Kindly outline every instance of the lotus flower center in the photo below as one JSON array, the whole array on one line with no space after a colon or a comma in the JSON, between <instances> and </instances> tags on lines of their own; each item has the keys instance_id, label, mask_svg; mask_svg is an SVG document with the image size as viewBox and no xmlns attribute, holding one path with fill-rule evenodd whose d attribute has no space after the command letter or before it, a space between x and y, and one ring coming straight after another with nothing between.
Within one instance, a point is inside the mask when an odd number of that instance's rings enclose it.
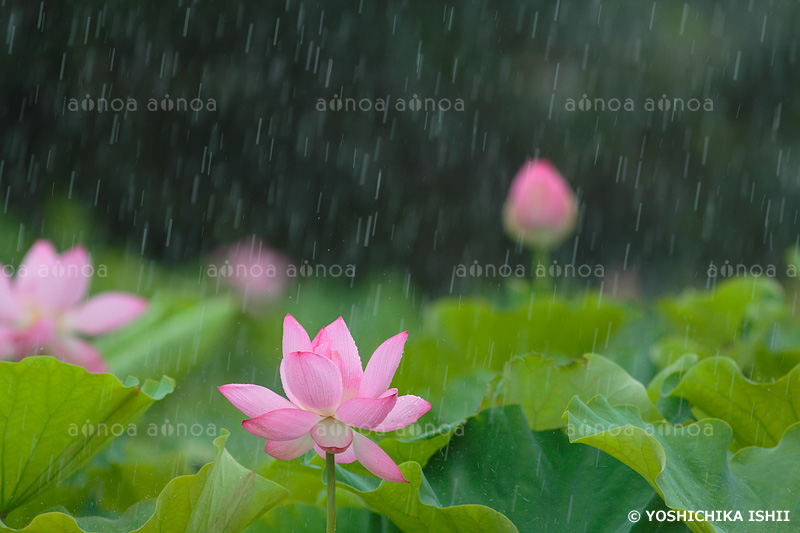
<instances>
[{"instance_id":1,"label":"lotus flower center","mask_svg":"<svg viewBox=\"0 0 800 533\"><path fill-rule=\"evenodd\" d=\"M323 419L312 428L312 435L317 444L326 452L334 454L342 453L347 450L352 442L352 430L345 424L331 416Z\"/></svg>"}]
</instances>

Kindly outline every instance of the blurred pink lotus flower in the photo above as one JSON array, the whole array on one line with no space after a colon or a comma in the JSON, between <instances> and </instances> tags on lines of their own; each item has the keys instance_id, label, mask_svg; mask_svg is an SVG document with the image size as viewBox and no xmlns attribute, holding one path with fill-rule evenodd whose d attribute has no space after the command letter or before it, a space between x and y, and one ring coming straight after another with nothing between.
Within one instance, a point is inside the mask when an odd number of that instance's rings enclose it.
<instances>
[{"instance_id":1,"label":"blurred pink lotus flower","mask_svg":"<svg viewBox=\"0 0 800 533\"><path fill-rule=\"evenodd\" d=\"M576 198L568 183L549 160L535 159L525 163L514 178L503 211L503 220L506 231L516 240L520 240L529 247L540 249L549 249L559 244L573 232L577 223L578 205Z\"/></svg>"},{"instance_id":2,"label":"blurred pink lotus flower","mask_svg":"<svg viewBox=\"0 0 800 533\"><path fill-rule=\"evenodd\" d=\"M106 371L106 365L98 351L81 337L98 335L117 329L136 319L146 308L146 300L130 294L118 292L105 292L83 301L94 271L85 248L79 245L60 255L49 241L38 240L24 257L12 284L4 268L0 280L0 359L19 359L38 354L51 355L66 362L82 366L94 373Z\"/></svg>"},{"instance_id":3,"label":"blurred pink lotus flower","mask_svg":"<svg viewBox=\"0 0 800 533\"><path fill-rule=\"evenodd\" d=\"M325 457L325 452L335 454L336 463L350 463L357 460L379 478L394 482L407 482L395 462L372 440L351 428L382 432L397 430L413 423L430 410L430 402L413 395L398 396L397 389L389 387L400 361L408 333L404 332L391 337L377 348L363 371L357 347L342 317L320 330L312 342L304 329L290 314L284 319L283 356L280 369L282 383L289 400L261 386L245 384L225 384L218 388L232 404L250 418L241 423L246 431L268 440L265 446L266 453L279 460L289 460L299 457L314 448L320 456Z\"/></svg>"},{"instance_id":4,"label":"blurred pink lotus flower","mask_svg":"<svg viewBox=\"0 0 800 533\"><path fill-rule=\"evenodd\" d=\"M231 287L241 295L244 308L251 309L270 302L286 290L290 281L287 271L290 261L285 255L273 249L256 237L252 237L224 247L214 254L214 262L209 269L209 274L218 277L221 282Z\"/></svg>"}]
</instances>

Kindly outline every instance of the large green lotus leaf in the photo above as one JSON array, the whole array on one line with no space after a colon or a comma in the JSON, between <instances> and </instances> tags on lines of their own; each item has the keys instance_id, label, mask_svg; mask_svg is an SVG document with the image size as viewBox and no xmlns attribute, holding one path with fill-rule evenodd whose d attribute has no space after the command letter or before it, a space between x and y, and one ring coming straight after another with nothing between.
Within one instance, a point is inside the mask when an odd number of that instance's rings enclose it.
<instances>
[{"instance_id":1,"label":"large green lotus leaf","mask_svg":"<svg viewBox=\"0 0 800 533\"><path fill-rule=\"evenodd\" d=\"M673 426L665 422L650 424L644 421L636 408L629 406L612 407L605 398L599 396L587 403L576 397L565 412L571 442L584 443L606 452L629 466L643 477L662 497L669 509L699 511L725 510L741 512L744 520L735 522L725 521L722 516L712 515L710 521L686 521L689 528L696 532L795 532L798 526L790 522L749 522L749 511L789 511L791 517L800 513L800 461L796 460L800 452L800 424L795 424L787 430L779 444L773 448L745 448L732 455L727 452L732 436L732 430L725 422L715 419L706 419L684 426Z\"/></svg>"},{"instance_id":2,"label":"large green lotus leaf","mask_svg":"<svg viewBox=\"0 0 800 533\"><path fill-rule=\"evenodd\" d=\"M131 374L152 376L167 372L174 375L182 375L200 360L229 327L238 310L234 300L227 297L218 297L202 300L171 295L162 295L151 300L148 311L129 327L103 337L96 342L97 347L104 355L113 371L119 375Z\"/></svg>"},{"instance_id":3,"label":"large green lotus leaf","mask_svg":"<svg viewBox=\"0 0 800 533\"><path fill-rule=\"evenodd\" d=\"M672 392L686 372L699 361L699 357L695 354L687 353L659 372L650 382L647 387L647 393L652 403L656 404L661 399L666 397Z\"/></svg>"},{"instance_id":4,"label":"large green lotus leaf","mask_svg":"<svg viewBox=\"0 0 800 533\"><path fill-rule=\"evenodd\" d=\"M424 472L438 498L453 505L477 503L489 506L507 516L522 532L631 532L634 524L626 518L631 510L645 511L658 497L650 486L630 468L606 454L586 446L571 445L562 429L531 432L521 409L514 405L484 410L467 421L462 435L453 437L448 446L432 458Z\"/></svg>"},{"instance_id":5,"label":"large green lotus leaf","mask_svg":"<svg viewBox=\"0 0 800 533\"><path fill-rule=\"evenodd\" d=\"M140 388L132 378L124 384L111 374L93 374L80 367L67 364L50 357L30 357L16 363L0 362L0 429L3 436L0 458L0 518L5 518L9 512L34 499L56 481L66 479L91 458L144 413L153 402L173 391L174 382L165 376L160 382L147 381Z\"/></svg>"},{"instance_id":6,"label":"large green lotus leaf","mask_svg":"<svg viewBox=\"0 0 800 533\"><path fill-rule=\"evenodd\" d=\"M300 531L321 532L326 530L326 508L321 506L299 503L289 503L272 509L265 515L248 528L247 533L296 532ZM371 512L366 508L346 507L339 506L337 500L337 513L336 522L337 530L342 532L377 533L385 533L395 530L387 518Z\"/></svg>"},{"instance_id":7,"label":"large green lotus leaf","mask_svg":"<svg viewBox=\"0 0 800 533\"><path fill-rule=\"evenodd\" d=\"M790 371L800 363L800 350L797 344L777 350L772 350L768 346L759 344L753 347L752 352L752 357L753 363L751 367L743 369L748 372L750 378L759 382L770 382L779 379ZM734 353L730 356L737 361L743 359Z\"/></svg>"},{"instance_id":8,"label":"large green lotus leaf","mask_svg":"<svg viewBox=\"0 0 800 533\"><path fill-rule=\"evenodd\" d=\"M409 483L396 483L383 481L374 489L373 479L367 479L337 467L337 486L353 492L374 512L384 514L398 527L406 533L427 533L433 531L444 533L489 533L518 532L511 520L488 506L473 504L444 506L431 488L419 464L412 461L399 466Z\"/></svg>"},{"instance_id":9,"label":"large green lotus leaf","mask_svg":"<svg viewBox=\"0 0 800 533\"><path fill-rule=\"evenodd\" d=\"M689 369L669 395L687 400L698 415L719 418L727 422L733 430L733 448L749 446L772 447L777 445L786 430L800 420L800 365L773 383L757 383L746 378L739 369L735 361L721 356L701 361Z\"/></svg>"},{"instance_id":10,"label":"large green lotus leaf","mask_svg":"<svg viewBox=\"0 0 800 533\"><path fill-rule=\"evenodd\" d=\"M432 413L425 418L435 424L463 419L475 413L479 409L481 398L489 381L496 375L497 371L482 367L472 367L472 360L466 361L464 353L441 351L438 347L439 341L432 337L422 337L411 335L399 367L391 385L406 394L414 394L423 397L432 404Z\"/></svg>"},{"instance_id":11,"label":"large green lotus leaf","mask_svg":"<svg viewBox=\"0 0 800 533\"><path fill-rule=\"evenodd\" d=\"M291 461L270 460L260 471L263 476L289 489L289 501L308 504L321 504L326 496L326 488L323 479L324 460L312 453L310 459L306 460L299 459ZM447 444L452 436L463 431L463 426L451 425L438 428L430 433L407 439L399 438L400 432L389 433L387 437L377 442L397 464L413 461L424 467L430 457ZM353 463L337 465L337 471L344 471L343 475L355 474L348 479L360 479L362 489L367 485L363 483L372 483L371 489L377 488L379 480L366 470L358 461ZM337 492L337 507L364 507L352 493L339 488Z\"/></svg>"},{"instance_id":12,"label":"large green lotus leaf","mask_svg":"<svg viewBox=\"0 0 800 533\"><path fill-rule=\"evenodd\" d=\"M213 441L218 455L214 461L206 465L195 475L177 477L167 485L157 499L155 513L144 526L136 531L142 533L167 531L174 532L236 532L244 530L247 526L270 509L283 502L288 497L288 491L281 486L260 476L239 464L224 448L230 433L224 430L221 435Z\"/></svg>"},{"instance_id":13,"label":"large green lotus leaf","mask_svg":"<svg viewBox=\"0 0 800 533\"><path fill-rule=\"evenodd\" d=\"M648 385L647 392L650 399L655 404L666 420L673 424L683 424L691 417L691 410L687 401L679 397L671 396L672 392L689 369L699 361L697 354L686 354L659 372Z\"/></svg>"},{"instance_id":14,"label":"large green lotus leaf","mask_svg":"<svg viewBox=\"0 0 800 533\"><path fill-rule=\"evenodd\" d=\"M428 461L437 451L446 446L453 434L460 431L462 427L455 425L439 427L430 433L406 439L393 435L382 439L379 444L395 462L400 463L411 461L415 462L424 467Z\"/></svg>"},{"instance_id":15,"label":"large green lotus leaf","mask_svg":"<svg viewBox=\"0 0 800 533\"><path fill-rule=\"evenodd\" d=\"M699 343L688 338L676 335L664 337L651 347L651 357L656 366L663 369L672 365L686 355L693 354L701 359L723 355L731 358L752 379L759 382L769 382L778 379L800 363L800 350L793 346L785 346L786 340L777 340L784 336L771 334L767 337L751 337L747 342L734 342L724 346ZM767 343L785 345L775 349L770 348ZM786 330L774 327L775 332Z\"/></svg>"},{"instance_id":16,"label":"large green lotus leaf","mask_svg":"<svg viewBox=\"0 0 800 533\"><path fill-rule=\"evenodd\" d=\"M628 308L603 301L597 296L590 295L579 301L540 297L522 306L499 308L486 301L445 299L433 303L425 313L422 331L410 338L393 384L401 391L422 396L431 402L436 423L462 419L477 412L486 385L513 356L534 352L545 354L562 362L568 362L596 349L603 348L625 319Z\"/></svg>"},{"instance_id":17,"label":"large green lotus leaf","mask_svg":"<svg viewBox=\"0 0 800 533\"><path fill-rule=\"evenodd\" d=\"M643 383L650 381L660 368L653 362L648 347L652 346L667 333L665 322L654 313L638 313L631 318L624 321L611 337L608 344L598 348L599 352L625 369L634 378Z\"/></svg>"},{"instance_id":18,"label":"large green lotus leaf","mask_svg":"<svg viewBox=\"0 0 800 533\"><path fill-rule=\"evenodd\" d=\"M122 516L116 519L93 517L76 518L64 512L54 511L47 512L36 516L31 523L21 529L14 529L0 524L0 532L43 533L57 532L62 533L129 533L142 525L152 513L154 505L152 501L139 503Z\"/></svg>"},{"instance_id":19,"label":"large green lotus leaf","mask_svg":"<svg viewBox=\"0 0 800 533\"><path fill-rule=\"evenodd\" d=\"M100 517L86 517L76 518L61 512L47 512L36 517L29 525L22 529L13 529L0 525L0 531L35 533L55 531L63 533L126 533L134 531L141 533L159 532L184 533L202 532L227 533L240 532L262 515L285 500L288 494L285 488L256 474L241 465L224 449L229 433L222 429L221 436L214 440L216 457L214 461L205 465L197 474L177 477L168 484L155 501L142 502L132 507L121 517L114 520Z\"/></svg>"},{"instance_id":20,"label":"large green lotus leaf","mask_svg":"<svg viewBox=\"0 0 800 533\"><path fill-rule=\"evenodd\" d=\"M116 440L100 455L88 464L72 478L73 485L79 482L86 486L84 501L96 513L121 513L142 501L154 500L171 480L178 476L196 474L200 468L212 460L215 454L208 444L209 438L180 439L185 444L180 451L173 451L164 446L165 438L154 438L148 435L143 417L138 424L140 435Z\"/></svg>"},{"instance_id":21,"label":"large green lotus leaf","mask_svg":"<svg viewBox=\"0 0 800 533\"><path fill-rule=\"evenodd\" d=\"M294 503L316 505L324 505L327 491L323 478L324 461L305 462L302 458L290 461L270 460L265 467L260 470L261 475L286 488L289 492L288 503ZM350 507L363 508L361 501L350 492L337 487L336 507ZM337 472L341 469L341 465L338 465Z\"/></svg>"},{"instance_id":22,"label":"large green lotus leaf","mask_svg":"<svg viewBox=\"0 0 800 533\"><path fill-rule=\"evenodd\" d=\"M685 336L677 335L667 335L651 346L650 352L650 356L652 360L658 368L664 369L674 364L683 357L689 354L693 354L699 357L707 357L720 351L720 347L707 346Z\"/></svg>"},{"instance_id":23,"label":"large green lotus leaf","mask_svg":"<svg viewBox=\"0 0 800 533\"><path fill-rule=\"evenodd\" d=\"M337 465L336 503L339 515L344 514L347 522L363 520L365 507L374 512L384 514L394 525L388 524L382 519L375 525L376 515L370 513L372 530L383 531L397 526L404 531L420 532L435 531L517 531L505 517L488 507L477 505L443 507L431 489L417 462L407 462L400 466L410 484L382 482L373 476L366 477L341 465ZM308 464L300 460L288 461L271 461L263 471L264 475L289 489L289 508L280 507L270 512L254 525L254 531L261 531L267 526L277 527L281 524L318 524L323 517L316 511L310 511L306 516L298 517L296 511L314 506L323 510L326 504L326 488L323 481L323 468L315 460Z\"/></svg>"},{"instance_id":24,"label":"large green lotus leaf","mask_svg":"<svg viewBox=\"0 0 800 533\"><path fill-rule=\"evenodd\" d=\"M666 298L660 304L660 309L672 326L672 332L652 347L652 359L661 368L665 368L687 353L696 353L701 359L720 355L732 358L749 378L763 382L773 381L784 375L800 362L800 352L797 348L798 335L781 287L775 280L767 278L730 279L707 291L688 291L677 297Z\"/></svg>"},{"instance_id":25,"label":"large green lotus leaf","mask_svg":"<svg viewBox=\"0 0 800 533\"><path fill-rule=\"evenodd\" d=\"M563 427L565 423L562 417L564 410L572 398L576 395L588 401L597 394L607 395L613 403L635 405L646 415L647 420L660 420L662 416L650 400L643 385L632 377L617 364L599 355L587 354L581 359L565 365L557 365L553 360L537 355L530 355L514 358L505 365L502 373L491 382L480 408L513 404L520 404L532 430L545 430Z\"/></svg>"},{"instance_id":26,"label":"large green lotus leaf","mask_svg":"<svg viewBox=\"0 0 800 533\"><path fill-rule=\"evenodd\" d=\"M551 298L539 298L526 305L511 309L499 309L487 302L446 299L433 304L426 314L425 333L437 339L440 352L458 354L461 362L459 371L483 367L499 371L512 356L533 352L541 353L545 355L578 358L588 352L593 352L604 347L614 332L624 321L626 308L618 304L605 302L598 296L591 295L579 301L571 301Z\"/></svg>"},{"instance_id":27,"label":"large green lotus leaf","mask_svg":"<svg viewBox=\"0 0 800 533\"><path fill-rule=\"evenodd\" d=\"M774 279L764 278L736 278L725 281L706 291L688 291L677 297L666 298L660 304L661 310L670 321L678 334L712 346L724 346L732 342L740 341L761 335L770 330L775 322L787 314L788 310L784 300L784 291Z\"/></svg>"},{"instance_id":28,"label":"large green lotus leaf","mask_svg":"<svg viewBox=\"0 0 800 533\"><path fill-rule=\"evenodd\" d=\"M687 290L681 296L664 298L660 303L660 310L672 326L672 332L656 344L652 350L652 358L659 367L664 368L686 353L695 353L701 358L723 355L733 358L742 370L755 379L765 381L779 378L800 361L791 332L792 327L783 327L789 320L789 307L785 301L783 289L775 280L767 278L729 279L706 291Z\"/></svg>"}]
</instances>

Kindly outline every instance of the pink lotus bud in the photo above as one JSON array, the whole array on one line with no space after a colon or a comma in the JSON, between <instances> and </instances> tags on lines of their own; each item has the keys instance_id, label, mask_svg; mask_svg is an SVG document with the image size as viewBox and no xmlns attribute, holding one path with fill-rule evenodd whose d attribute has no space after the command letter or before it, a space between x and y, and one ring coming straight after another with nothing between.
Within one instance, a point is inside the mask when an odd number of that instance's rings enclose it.
<instances>
[{"instance_id":1,"label":"pink lotus bud","mask_svg":"<svg viewBox=\"0 0 800 533\"><path fill-rule=\"evenodd\" d=\"M578 206L576 198L568 183L553 165L545 159L534 159L525 163L514 178L503 211L503 221L506 230L511 237L533 248L553 248L573 233L577 222Z\"/></svg>"}]
</instances>

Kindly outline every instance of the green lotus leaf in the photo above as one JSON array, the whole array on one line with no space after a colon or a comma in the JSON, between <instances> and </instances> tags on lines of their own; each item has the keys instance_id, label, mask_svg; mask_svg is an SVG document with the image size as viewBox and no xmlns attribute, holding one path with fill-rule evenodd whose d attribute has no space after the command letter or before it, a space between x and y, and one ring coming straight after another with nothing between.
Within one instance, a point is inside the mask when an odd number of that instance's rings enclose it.
<instances>
[{"instance_id":1,"label":"green lotus leaf","mask_svg":"<svg viewBox=\"0 0 800 533\"><path fill-rule=\"evenodd\" d=\"M520 407L513 405L484 410L467 420L462 433L453 437L447 447L432 457L424 471L433 491L440 499L453 505L476 503L491 507L507 516L523 532L565 531L620 532L635 531L627 517L631 510L643 512L661 499L644 480L628 467L606 454L585 446L571 445L563 430L531 431Z\"/></svg>"},{"instance_id":2,"label":"green lotus leaf","mask_svg":"<svg viewBox=\"0 0 800 533\"><path fill-rule=\"evenodd\" d=\"M513 359L506 364L502 373L491 382L481 405L483 409L493 406L520 404L532 430L556 429L565 425L562 415L570 400L576 395L588 401L594 396L600 394L607 395L614 404L626 404L638 406L648 420L660 420L662 416L650 400L643 385L632 377L617 364L599 355L585 354L582 359L566 365L557 365L553 360L537 355L529 355Z\"/></svg>"},{"instance_id":3,"label":"green lotus leaf","mask_svg":"<svg viewBox=\"0 0 800 533\"><path fill-rule=\"evenodd\" d=\"M358 483L353 481L356 475L337 468L337 487L341 487L354 493L373 511L387 516L398 528L407 533L427 533L431 531L446 533L510 533L518 531L512 522L502 514L487 506L474 504L445 506L441 504L433 492L418 463L411 461L399 466L409 483L394 483L383 480L378 487L373 489L371 485L357 487Z\"/></svg>"},{"instance_id":4,"label":"green lotus leaf","mask_svg":"<svg viewBox=\"0 0 800 533\"><path fill-rule=\"evenodd\" d=\"M13 529L0 524L0 531L34 533L57 531L61 533L98 533L203 532L236 533L242 531L263 514L285 501L288 493L283 487L254 473L240 465L224 448L229 435L226 430L222 430L222 435L213 441L217 454L214 461L203 466L197 474L177 477L166 486L155 501L149 500L133 506L121 517L114 519L99 517L74 517L62 512L46 512L35 517L32 522L22 529Z\"/></svg>"},{"instance_id":5,"label":"green lotus leaf","mask_svg":"<svg viewBox=\"0 0 800 533\"><path fill-rule=\"evenodd\" d=\"M0 459L0 519L5 520L8 514L23 505L33 501L56 482L66 479L139 418L152 404L174 390L174 382L166 376L160 382L148 381L141 386L131 377L124 384L112 374L92 374L80 367L67 364L50 357L31 357L15 363L0 361L0 432L2 436Z\"/></svg>"},{"instance_id":6,"label":"green lotus leaf","mask_svg":"<svg viewBox=\"0 0 800 533\"><path fill-rule=\"evenodd\" d=\"M780 512L780 517L797 515L800 511L800 463L796 460L800 451L800 424L791 425L775 448L745 448L731 456L727 450L733 435L731 427L719 419L706 419L684 426L674 426L665 422L648 423L644 421L636 408L631 406L612 407L604 397L598 396L586 404L578 397L572 401L564 415L568 422L567 431L571 442L586 444L608 453L640 474L656 491L671 510L695 512L685 523L694 532L744 533L765 531L778 532L794 532L798 527L790 521L755 521L758 512ZM734 520L740 512L742 520L730 521L726 515L716 513L706 514L711 511L729 511ZM645 514L642 519L654 527L659 524Z\"/></svg>"},{"instance_id":7,"label":"green lotus leaf","mask_svg":"<svg viewBox=\"0 0 800 533\"><path fill-rule=\"evenodd\" d=\"M800 365L778 380L770 383L757 383L746 378L733 360L723 357L716 357L701 361L689 369L677 385L671 392L670 396L687 400L698 415L722 419L732 427L734 440L732 445L735 449L748 446L774 447L789 427L800 421Z\"/></svg>"}]
</instances>

